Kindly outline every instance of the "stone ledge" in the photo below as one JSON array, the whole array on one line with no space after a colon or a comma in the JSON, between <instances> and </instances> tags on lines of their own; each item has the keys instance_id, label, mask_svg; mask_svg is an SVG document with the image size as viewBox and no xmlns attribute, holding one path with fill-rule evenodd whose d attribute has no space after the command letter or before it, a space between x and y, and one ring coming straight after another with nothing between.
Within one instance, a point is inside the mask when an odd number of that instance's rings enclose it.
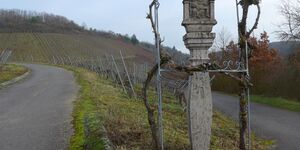
<instances>
[{"instance_id":1,"label":"stone ledge","mask_svg":"<svg viewBox=\"0 0 300 150\"><path fill-rule=\"evenodd\" d=\"M0 89L2 89L8 86L18 82L24 79L29 75L30 75L31 71L32 70L28 70L27 72L22 75L15 78L9 81L8 81L1 83L0 84Z\"/></svg>"}]
</instances>

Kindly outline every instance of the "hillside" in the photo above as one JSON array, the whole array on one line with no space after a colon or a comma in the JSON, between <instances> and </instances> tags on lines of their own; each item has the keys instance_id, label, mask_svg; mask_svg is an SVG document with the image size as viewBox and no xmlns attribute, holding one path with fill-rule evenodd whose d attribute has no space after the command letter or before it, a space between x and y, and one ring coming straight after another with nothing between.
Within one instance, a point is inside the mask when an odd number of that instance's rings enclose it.
<instances>
[{"instance_id":1,"label":"hillside","mask_svg":"<svg viewBox=\"0 0 300 150\"><path fill-rule=\"evenodd\" d=\"M274 48L274 49L278 50L279 54L285 57L290 55L290 54L294 53L295 50L299 48L300 48L300 43L295 41L294 42L292 41L287 42L285 41L281 41L279 42L274 42L270 43L270 48Z\"/></svg>"},{"instance_id":2,"label":"hillside","mask_svg":"<svg viewBox=\"0 0 300 150\"><path fill-rule=\"evenodd\" d=\"M71 58L86 58L84 59L92 58L96 59L98 57L102 58L106 55L119 55L119 50L125 51L127 57L134 59L138 62L153 62L153 57L152 53L140 47L124 42L121 40L115 40L98 36L89 35L83 34L71 34L49 33L0 33L0 48L3 49L8 48L13 50L13 55L11 59L13 61L26 61L43 62L45 63L52 60L53 57L60 57L67 56Z\"/></svg>"},{"instance_id":3,"label":"hillside","mask_svg":"<svg viewBox=\"0 0 300 150\"><path fill-rule=\"evenodd\" d=\"M32 11L16 10L0 10L0 51L4 49L10 49L14 51L11 60L16 61L26 61L43 62L45 63L51 61L55 58L68 56L73 59L78 58L90 59L105 58L111 55L119 55L119 51L122 51L126 58L134 59L137 63L153 63L156 51L154 45L146 42L140 42L135 36L123 35L116 33L103 31L86 27L85 25L81 26L62 16L45 13L41 13ZM178 62L187 61L188 55L181 52L174 48L164 47L165 50Z\"/></svg>"}]
</instances>

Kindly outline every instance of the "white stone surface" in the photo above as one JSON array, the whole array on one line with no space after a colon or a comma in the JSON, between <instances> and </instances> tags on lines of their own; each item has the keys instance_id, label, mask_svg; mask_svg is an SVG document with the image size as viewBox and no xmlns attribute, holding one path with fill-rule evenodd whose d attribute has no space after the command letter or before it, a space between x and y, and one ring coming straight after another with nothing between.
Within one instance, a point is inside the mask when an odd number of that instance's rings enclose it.
<instances>
[{"instance_id":1,"label":"white stone surface","mask_svg":"<svg viewBox=\"0 0 300 150\"><path fill-rule=\"evenodd\" d=\"M194 66L209 62L208 50L212 45L215 37L215 33L211 33L213 26L217 23L215 19L214 12L214 0L183 0L184 10L184 19L182 24L185 28L187 33L183 38L186 46L190 51L191 56L190 60L192 65ZM192 150L209 150L210 146L211 131L212 119L212 98L209 73L207 72L194 72L192 76L190 76L188 107L189 132Z\"/></svg>"}]
</instances>

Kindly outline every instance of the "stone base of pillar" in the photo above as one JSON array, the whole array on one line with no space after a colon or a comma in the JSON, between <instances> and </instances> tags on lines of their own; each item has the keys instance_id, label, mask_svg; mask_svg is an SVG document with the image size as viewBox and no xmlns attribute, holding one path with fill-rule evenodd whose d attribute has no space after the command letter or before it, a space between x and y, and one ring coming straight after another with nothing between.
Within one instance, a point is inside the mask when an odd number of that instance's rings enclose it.
<instances>
[{"instance_id":1,"label":"stone base of pillar","mask_svg":"<svg viewBox=\"0 0 300 150\"><path fill-rule=\"evenodd\" d=\"M212 115L213 115L212 108L212 98L210 80L209 73L207 72L196 72L191 76L190 77L190 89L188 105L188 111L189 129L189 133L192 149L193 150L208 150L210 146L211 135Z\"/></svg>"}]
</instances>

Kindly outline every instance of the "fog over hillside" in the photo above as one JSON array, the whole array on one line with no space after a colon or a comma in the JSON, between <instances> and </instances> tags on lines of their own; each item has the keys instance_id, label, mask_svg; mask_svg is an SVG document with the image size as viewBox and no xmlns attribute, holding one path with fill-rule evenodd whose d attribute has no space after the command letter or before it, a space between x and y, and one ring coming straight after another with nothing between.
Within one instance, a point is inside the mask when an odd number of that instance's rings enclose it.
<instances>
[{"instance_id":1,"label":"fog over hillside","mask_svg":"<svg viewBox=\"0 0 300 150\"><path fill-rule=\"evenodd\" d=\"M298 41L283 41L279 42L274 42L270 43L270 48L274 48L274 49L278 50L279 54L283 56L287 56L295 52L295 50L299 49L300 47L300 42Z\"/></svg>"}]
</instances>

